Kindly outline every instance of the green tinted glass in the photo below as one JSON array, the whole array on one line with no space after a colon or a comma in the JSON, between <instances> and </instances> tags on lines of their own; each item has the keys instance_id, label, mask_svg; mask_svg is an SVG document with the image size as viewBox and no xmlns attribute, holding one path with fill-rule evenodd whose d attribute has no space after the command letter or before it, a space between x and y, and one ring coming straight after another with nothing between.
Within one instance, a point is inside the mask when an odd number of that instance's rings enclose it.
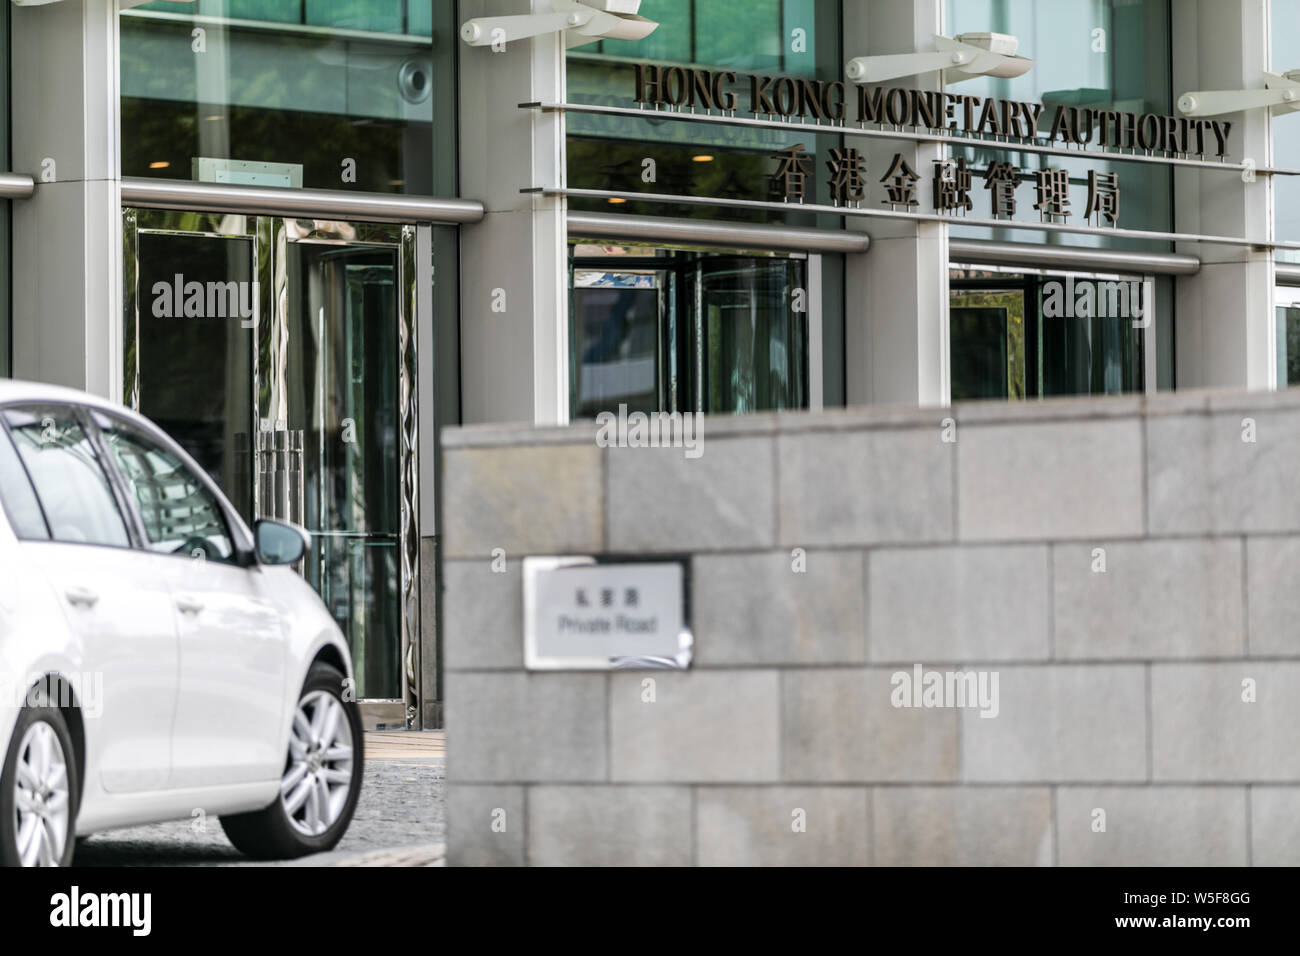
<instances>
[{"instance_id":1,"label":"green tinted glass","mask_svg":"<svg viewBox=\"0 0 1300 956\"><path fill-rule=\"evenodd\" d=\"M356 190L430 195L455 193L455 5L407 0L199 0L195 4L154 3L121 12L122 173L126 175L251 185Z\"/></svg>"}]
</instances>

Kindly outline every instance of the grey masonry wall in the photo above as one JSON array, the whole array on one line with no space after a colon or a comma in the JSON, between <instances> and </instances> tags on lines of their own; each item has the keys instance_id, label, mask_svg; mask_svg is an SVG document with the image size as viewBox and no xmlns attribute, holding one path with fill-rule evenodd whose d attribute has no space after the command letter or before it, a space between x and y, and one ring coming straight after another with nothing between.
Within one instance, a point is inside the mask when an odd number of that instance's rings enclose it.
<instances>
[{"instance_id":1,"label":"grey masonry wall","mask_svg":"<svg viewBox=\"0 0 1300 956\"><path fill-rule=\"evenodd\" d=\"M798 864L957 865L1300 864L1300 390L961 405L951 409L867 408L818 413L706 419L703 457L688 461L680 449L598 448L593 422L550 430L486 425L445 431L445 680L449 761L449 860L454 864ZM696 658L692 671L526 672L523 666L520 558L530 554L659 554L688 552ZM998 716L967 708L895 708L890 676L920 663L928 670L997 672ZM643 679L655 680L655 701L643 702ZM504 550L505 572L493 571L493 549Z\"/></svg>"}]
</instances>

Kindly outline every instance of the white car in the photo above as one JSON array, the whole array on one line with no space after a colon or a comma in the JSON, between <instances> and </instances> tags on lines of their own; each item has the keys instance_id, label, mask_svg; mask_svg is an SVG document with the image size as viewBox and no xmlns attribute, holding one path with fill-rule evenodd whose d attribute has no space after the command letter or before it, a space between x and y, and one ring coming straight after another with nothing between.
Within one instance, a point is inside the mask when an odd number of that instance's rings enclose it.
<instances>
[{"instance_id":1,"label":"white car","mask_svg":"<svg viewBox=\"0 0 1300 956\"><path fill-rule=\"evenodd\" d=\"M363 737L347 644L318 596L293 568L305 555L311 539L297 526L261 519L250 531L212 481L179 446L144 418L112 403L66 388L0 380L0 755L0 861L7 865L69 865L77 837L112 828L176 819L217 817L234 846L259 859L292 857L333 848L350 824L362 779Z\"/></svg>"}]
</instances>

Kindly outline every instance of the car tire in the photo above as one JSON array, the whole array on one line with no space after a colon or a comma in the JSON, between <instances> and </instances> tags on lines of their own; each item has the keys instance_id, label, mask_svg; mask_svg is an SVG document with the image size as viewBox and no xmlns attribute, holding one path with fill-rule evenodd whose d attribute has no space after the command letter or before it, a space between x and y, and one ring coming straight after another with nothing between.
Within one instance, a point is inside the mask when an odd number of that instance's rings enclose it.
<instances>
[{"instance_id":1,"label":"car tire","mask_svg":"<svg viewBox=\"0 0 1300 956\"><path fill-rule=\"evenodd\" d=\"M221 817L221 825L234 847L254 859L288 859L330 850L339 842L350 824L361 789L364 762L362 721L358 704L343 698L344 675L328 664L317 662L311 667L295 707L279 794L274 802L260 811ZM342 756L345 747L351 755Z\"/></svg>"},{"instance_id":2,"label":"car tire","mask_svg":"<svg viewBox=\"0 0 1300 956\"><path fill-rule=\"evenodd\" d=\"M76 844L75 827L79 802L79 781L76 752L63 714L54 706L47 689L42 687L33 691L32 699L18 714L0 776L0 862L5 866L71 866Z\"/></svg>"}]
</instances>

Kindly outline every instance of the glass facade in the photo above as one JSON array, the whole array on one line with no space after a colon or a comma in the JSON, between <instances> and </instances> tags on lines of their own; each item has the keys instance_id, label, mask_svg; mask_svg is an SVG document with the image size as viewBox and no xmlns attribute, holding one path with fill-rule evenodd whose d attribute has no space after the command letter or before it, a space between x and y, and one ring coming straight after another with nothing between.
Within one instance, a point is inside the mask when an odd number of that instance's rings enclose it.
<instances>
[{"instance_id":1,"label":"glass facade","mask_svg":"<svg viewBox=\"0 0 1300 956\"><path fill-rule=\"evenodd\" d=\"M830 366L819 401L842 402L842 261L822 256L814 276L809 259L751 253L602 245L580 241L571 249L571 415L586 418L625 402L630 410L729 413L802 408L810 406L809 312L814 282ZM571 49L566 56L569 102L630 108L637 107L636 63L737 73L733 88L746 97L749 73L823 82L843 81L839 3L808 0L643 0L639 13L660 26L640 42L604 41ZM567 177L570 188L751 200L773 199L772 184L783 161L777 152L801 144L809 173L804 202L830 205L829 183L822 173L829 150L841 146L842 136L706 124L670 118L574 114L567 115ZM843 217L801 213L796 202L785 210L574 197L571 209L647 216L714 219L840 228Z\"/></svg>"},{"instance_id":2,"label":"glass facade","mask_svg":"<svg viewBox=\"0 0 1300 956\"><path fill-rule=\"evenodd\" d=\"M1145 385L1145 345L1143 318L1149 305L1147 285L1141 276L1094 277L1015 273L984 269L960 269L950 276L951 400L1014 399L1141 392Z\"/></svg>"},{"instance_id":3,"label":"glass facade","mask_svg":"<svg viewBox=\"0 0 1300 956\"><path fill-rule=\"evenodd\" d=\"M414 227L133 209L124 210L127 287L124 378L126 401L165 429L222 488L247 521L259 516L294 521L310 533L313 545L302 569L349 640L361 696L394 700L402 695L403 548L411 532L403 495L409 493L409 454L400 436L409 424L412 369ZM259 321L250 321L256 296L261 309Z\"/></svg>"},{"instance_id":4,"label":"glass facade","mask_svg":"<svg viewBox=\"0 0 1300 956\"><path fill-rule=\"evenodd\" d=\"M796 299L808 285L808 260L803 258L642 249L579 244L573 247L571 309L571 418L590 418L626 403L629 412L668 411L726 413L805 408L809 405L807 312Z\"/></svg>"},{"instance_id":5,"label":"glass facade","mask_svg":"<svg viewBox=\"0 0 1300 956\"><path fill-rule=\"evenodd\" d=\"M729 71L742 75L756 73L828 81L842 80L839 3L810 0L643 0L639 13L661 24L644 41L603 41L570 49L566 60L569 102L636 108L636 62ZM568 183L573 188L747 199L769 199L769 180L780 164L775 152L803 142L813 171L823 169L827 150L839 146L842 136L793 135L790 131L714 126L660 117L645 119L572 113L568 117ZM768 221L839 227L839 217L708 206L574 199L571 208L646 215ZM830 204L824 176L816 173L805 201ZM646 181L644 160L654 160L654 181Z\"/></svg>"},{"instance_id":6,"label":"glass facade","mask_svg":"<svg viewBox=\"0 0 1300 956\"><path fill-rule=\"evenodd\" d=\"M455 5L417 0L197 0L191 5L154 2L121 13L122 173L127 176L424 195L455 194Z\"/></svg>"},{"instance_id":7,"label":"glass facade","mask_svg":"<svg viewBox=\"0 0 1300 956\"><path fill-rule=\"evenodd\" d=\"M1035 59L1033 68L1018 78L977 77L951 86L950 90L975 96L1044 103L1038 134L1045 137L1057 105L1172 116L1169 0L949 0L945 0L945 35L990 31L1015 35L1019 40L1019 54ZM1172 227L1172 175L1169 167L1158 164L1086 159L997 148L965 147L951 151L976 170L976 186L991 161L1008 161L1022 173L1015 219L1037 221L1041 214L1033 208L1033 179L1025 180L1033 171L1049 168L1067 170L1069 178L1070 223L1083 224L1087 202L1088 172L1117 173L1120 191L1119 228L1169 231ZM1170 251L1169 243L1131 240L1116 237L953 226L953 237Z\"/></svg>"},{"instance_id":8,"label":"glass facade","mask_svg":"<svg viewBox=\"0 0 1300 956\"><path fill-rule=\"evenodd\" d=\"M1294 55L1295 38L1300 32L1300 0L1270 0L1270 71L1281 73L1300 68L1300 59ZM1300 241L1300 176L1274 176L1273 181L1275 239L1279 240ZM1286 168L1300 168L1300 118L1284 113L1275 117L1272 126L1273 165ZM1277 250L1278 261L1300 262L1300 250Z\"/></svg>"},{"instance_id":9,"label":"glass facade","mask_svg":"<svg viewBox=\"0 0 1300 956\"><path fill-rule=\"evenodd\" d=\"M1278 287L1275 292L1277 385L1281 388L1300 384L1300 287Z\"/></svg>"}]
</instances>

